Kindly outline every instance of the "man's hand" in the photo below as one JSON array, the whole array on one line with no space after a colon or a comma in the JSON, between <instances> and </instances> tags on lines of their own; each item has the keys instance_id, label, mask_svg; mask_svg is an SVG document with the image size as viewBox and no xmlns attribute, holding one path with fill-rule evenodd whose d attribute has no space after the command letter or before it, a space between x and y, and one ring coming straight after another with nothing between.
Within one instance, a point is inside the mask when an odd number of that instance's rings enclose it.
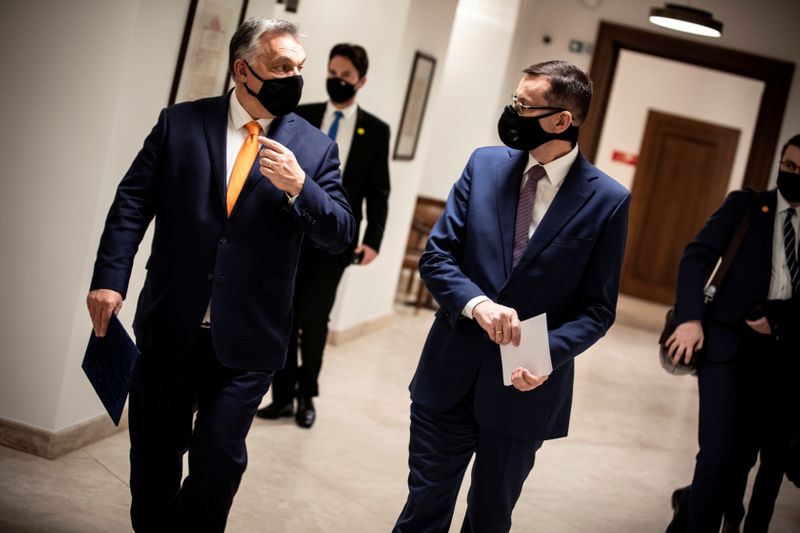
<instances>
[{"instance_id":1,"label":"man's hand","mask_svg":"<svg viewBox=\"0 0 800 533\"><path fill-rule=\"evenodd\" d=\"M97 289L89 292L87 296L87 305L92 322L95 335L102 338L106 335L108 324L112 314L118 314L123 302L121 294L116 291L108 289Z\"/></svg>"},{"instance_id":2,"label":"man's hand","mask_svg":"<svg viewBox=\"0 0 800 533\"><path fill-rule=\"evenodd\" d=\"M755 331L761 334L766 335L771 335L772 331L769 323L766 317L762 317L756 320L745 320L746 324Z\"/></svg>"},{"instance_id":3,"label":"man's hand","mask_svg":"<svg viewBox=\"0 0 800 533\"><path fill-rule=\"evenodd\" d=\"M276 187L293 197L301 192L305 179L305 173L297 161L292 151L274 140L259 135L258 140L264 147L260 152L260 172Z\"/></svg>"},{"instance_id":4,"label":"man's hand","mask_svg":"<svg viewBox=\"0 0 800 533\"><path fill-rule=\"evenodd\" d=\"M684 364L690 364L695 351L699 350L703 347L704 337L702 326L700 321L694 320L685 322L679 325L673 333L667 340L665 344L668 349L668 354L672 358L673 364L677 365L683 358Z\"/></svg>"},{"instance_id":5,"label":"man's hand","mask_svg":"<svg viewBox=\"0 0 800 533\"><path fill-rule=\"evenodd\" d=\"M539 377L534 375L524 368L518 366L512 373L511 381L513 386L520 391L525 392L532 390L540 386L548 379L547 375Z\"/></svg>"},{"instance_id":6,"label":"man's hand","mask_svg":"<svg viewBox=\"0 0 800 533\"><path fill-rule=\"evenodd\" d=\"M520 322L518 318L517 313L514 309L497 304L489 300L477 304L473 310L473 317L486 332L491 340L498 344L505 345L511 342L514 346L518 346L520 341Z\"/></svg>"},{"instance_id":7,"label":"man's hand","mask_svg":"<svg viewBox=\"0 0 800 533\"><path fill-rule=\"evenodd\" d=\"M354 253L357 254L361 254L363 251L363 257L358 264L361 266L365 266L369 264L378 256L378 252L366 244L362 244L355 248Z\"/></svg>"}]
</instances>

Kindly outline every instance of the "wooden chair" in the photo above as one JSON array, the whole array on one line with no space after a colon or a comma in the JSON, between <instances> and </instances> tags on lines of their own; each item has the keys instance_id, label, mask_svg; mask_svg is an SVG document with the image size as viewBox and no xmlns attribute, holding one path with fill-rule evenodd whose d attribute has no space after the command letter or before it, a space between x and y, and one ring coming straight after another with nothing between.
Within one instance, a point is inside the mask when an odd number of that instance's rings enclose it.
<instances>
[{"instance_id":1,"label":"wooden chair","mask_svg":"<svg viewBox=\"0 0 800 533\"><path fill-rule=\"evenodd\" d=\"M429 234L444 209L444 202L435 199L424 197L418 197L407 242L406 252L404 256L401 272L408 271L408 278L405 288L406 299L411 295L415 281L419 283L413 299L407 301L408 305L415 305L415 313L422 307L434 308L434 302L421 279L417 281L417 276L420 257L425 248Z\"/></svg>"}]
</instances>

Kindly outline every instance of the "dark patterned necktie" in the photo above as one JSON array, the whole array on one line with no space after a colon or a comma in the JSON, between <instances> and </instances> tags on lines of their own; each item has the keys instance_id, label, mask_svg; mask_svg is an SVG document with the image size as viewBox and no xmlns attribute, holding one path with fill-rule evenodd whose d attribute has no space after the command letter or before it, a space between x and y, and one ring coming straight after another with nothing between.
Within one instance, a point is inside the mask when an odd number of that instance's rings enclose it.
<instances>
[{"instance_id":1,"label":"dark patterned necktie","mask_svg":"<svg viewBox=\"0 0 800 533\"><path fill-rule=\"evenodd\" d=\"M792 224L792 218L796 213L796 209L790 207L787 212L783 227L784 233L784 242L788 269L790 275L793 293L796 296L800 295L800 268L798 265L796 238L794 228Z\"/></svg>"},{"instance_id":2,"label":"dark patterned necktie","mask_svg":"<svg viewBox=\"0 0 800 533\"><path fill-rule=\"evenodd\" d=\"M515 230L513 246L512 266L516 266L524 252L529 240L529 231L532 221L533 209L538 181L546 175L546 171L542 165L536 165L527 172L528 178L520 193L516 215Z\"/></svg>"}]
</instances>

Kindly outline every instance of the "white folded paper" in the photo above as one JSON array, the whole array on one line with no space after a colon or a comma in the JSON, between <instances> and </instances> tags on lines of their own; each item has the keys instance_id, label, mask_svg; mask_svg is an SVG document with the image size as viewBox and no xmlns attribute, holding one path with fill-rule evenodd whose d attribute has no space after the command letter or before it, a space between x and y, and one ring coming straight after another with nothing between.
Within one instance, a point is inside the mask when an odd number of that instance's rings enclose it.
<instances>
[{"instance_id":1,"label":"white folded paper","mask_svg":"<svg viewBox=\"0 0 800 533\"><path fill-rule=\"evenodd\" d=\"M549 375L552 371L552 363L549 348L546 314L545 313L520 322L520 343L518 347L510 343L500 346L502 363L503 383L507 386L511 385L511 374L516 368L521 367L528 369L531 373L537 376Z\"/></svg>"}]
</instances>

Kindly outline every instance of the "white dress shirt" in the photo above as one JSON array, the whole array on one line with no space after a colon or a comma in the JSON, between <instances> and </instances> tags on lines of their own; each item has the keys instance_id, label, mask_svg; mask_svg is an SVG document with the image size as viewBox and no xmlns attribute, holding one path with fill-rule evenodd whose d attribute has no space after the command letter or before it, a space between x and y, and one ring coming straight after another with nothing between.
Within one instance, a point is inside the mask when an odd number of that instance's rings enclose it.
<instances>
[{"instance_id":1,"label":"white dress shirt","mask_svg":"<svg viewBox=\"0 0 800 533\"><path fill-rule=\"evenodd\" d=\"M539 180L537 184L532 213L532 218L528 234L531 238L553 201L559 189L576 159L579 151L576 144L570 152L546 164L542 165L546 172L546 176ZM462 311L463 315L472 319L475 306L481 302L491 300L483 294L472 299L467 303ZM524 171L520 192L528 180L527 172L534 166L540 164L533 156L529 154L529 159Z\"/></svg>"},{"instance_id":2,"label":"white dress shirt","mask_svg":"<svg viewBox=\"0 0 800 533\"><path fill-rule=\"evenodd\" d=\"M778 191L777 198L776 213L774 223L774 230L772 252L771 278L768 294L768 300L783 300L790 299L792 295L792 287L790 274L788 268L784 240L784 223L787 211L792 208ZM796 215L791 218L795 233L795 245L797 246L798 229L800 216Z\"/></svg>"},{"instance_id":3,"label":"white dress shirt","mask_svg":"<svg viewBox=\"0 0 800 533\"><path fill-rule=\"evenodd\" d=\"M338 146L340 163L340 172L343 173L346 165L355 130L357 105L355 102L346 108L338 109L333 105L331 101L327 101L326 107L320 127L320 130L327 135L331 125L334 120L334 112L341 111L343 115L339 122L336 139L335 140Z\"/></svg>"},{"instance_id":4,"label":"white dress shirt","mask_svg":"<svg viewBox=\"0 0 800 533\"><path fill-rule=\"evenodd\" d=\"M240 103L235 90L231 92L227 125L226 144L226 184L229 183L235 161L239 151L249 134L245 126L253 119ZM258 119L257 121L261 127L261 131L260 135L265 135L273 119ZM204 324L210 324L211 319L210 301L202 322Z\"/></svg>"}]
</instances>

